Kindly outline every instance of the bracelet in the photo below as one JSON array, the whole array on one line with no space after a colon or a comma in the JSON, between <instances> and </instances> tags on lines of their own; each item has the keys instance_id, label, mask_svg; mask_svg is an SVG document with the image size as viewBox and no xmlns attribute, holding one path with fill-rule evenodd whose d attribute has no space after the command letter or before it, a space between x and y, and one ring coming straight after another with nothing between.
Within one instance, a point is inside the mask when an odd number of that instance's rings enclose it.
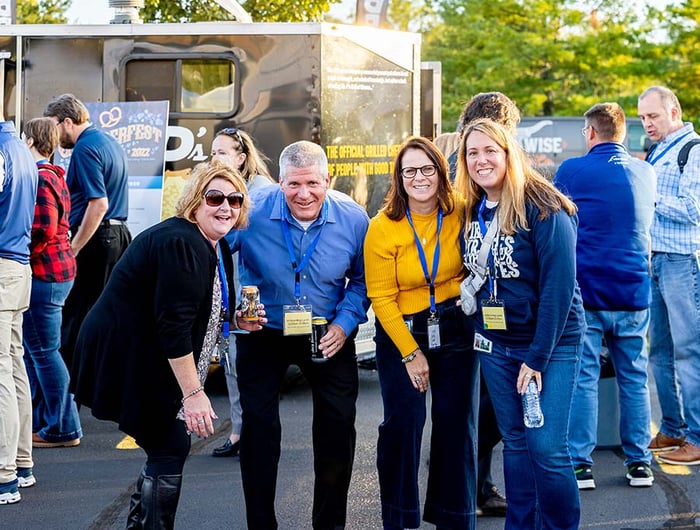
<instances>
[{"instance_id":1,"label":"bracelet","mask_svg":"<svg viewBox=\"0 0 700 530\"><path fill-rule=\"evenodd\" d=\"M204 390L204 386L199 386L190 392L181 399L181 402L184 406L184 402L189 398Z\"/></svg>"},{"instance_id":2,"label":"bracelet","mask_svg":"<svg viewBox=\"0 0 700 530\"><path fill-rule=\"evenodd\" d=\"M405 357L404 356L401 360L401 362L405 364L412 361L416 356L419 349L415 350Z\"/></svg>"}]
</instances>

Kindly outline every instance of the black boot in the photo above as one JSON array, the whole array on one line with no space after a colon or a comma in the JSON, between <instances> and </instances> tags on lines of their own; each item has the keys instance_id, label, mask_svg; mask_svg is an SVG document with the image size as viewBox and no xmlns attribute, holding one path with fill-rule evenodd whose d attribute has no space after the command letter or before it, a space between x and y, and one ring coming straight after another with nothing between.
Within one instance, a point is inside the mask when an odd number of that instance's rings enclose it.
<instances>
[{"instance_id":1,"label":"black boot","mask_svg":"<svg viewBox=\"0 0 700 530\"><path fill-rule=\"evenodd\" d=\"M179 499L182 479L181 475L162 475L155 479L144 474L141 495L141 505L140 522L142 530L173 530L175 517Z\"/></svg>"},{"instance_id":2,"label":"black boot","mask_svg":"<svg viewBox=\"0 0 700 530\"><path fill-rule=\"evenodd\" d=\"M128 517L126 527L127 530L141 530L142 527L140 519L141 509L141 504L142 486L145 475L145 466L141 471L136 483L134 491L132 494L130 504Z\"/></svg>"}]
</instances>

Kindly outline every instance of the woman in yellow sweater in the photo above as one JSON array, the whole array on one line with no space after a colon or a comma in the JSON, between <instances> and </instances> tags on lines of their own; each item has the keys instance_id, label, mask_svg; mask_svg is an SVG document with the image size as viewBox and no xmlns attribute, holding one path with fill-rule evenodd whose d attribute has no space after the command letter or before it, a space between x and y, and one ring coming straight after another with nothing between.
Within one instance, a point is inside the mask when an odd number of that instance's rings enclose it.
<instances>
[{"instance_id":1,"label":"woman in yellow sweater","mask_svg":"<svg viewBox=\"0 0 700 530\"><path fill-rule=\"evenodd\" d=\"M425 138L413 137L405 141L396 157L391 184L383 209L372 219L366 237L364 251L366 282L377 319L376 357L384 408L384 419L379 428L377 463L378 467L384 530L420 527L418 475L422 436L426 417L426 392L430 388L432 398L429 478L423 519L445 530L476 528L475 504L476 488L476 422L478 399L478 360L472 349L473 326L457 304L464 272L460 245L464 214L464 200L449 186L447 161L436 146Z\"/></svg>"}]
</instances>

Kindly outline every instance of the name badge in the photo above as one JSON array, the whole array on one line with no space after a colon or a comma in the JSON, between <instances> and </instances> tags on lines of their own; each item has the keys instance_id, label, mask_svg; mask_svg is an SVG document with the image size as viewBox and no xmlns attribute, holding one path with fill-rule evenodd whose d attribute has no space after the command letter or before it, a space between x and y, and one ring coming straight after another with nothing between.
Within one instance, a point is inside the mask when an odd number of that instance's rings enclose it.
<instances>
[{"instance_id":1,"label":"name badge","mask_svg":"<svg viewBox=\"0 0 700 530\"><path fill-rule=\"evenodd\" d=\"M440 332L439 319L437 316L432 316L427 319L428 345L429 349L435 349L441 346L440 336Z\"/></svg>"},{"instance_id":2,"label":"name badge","mask_svg":"<svg viewBox=\"0 0 700 530\"><path fill-rule=\"evenodd\" d=\"M283 305L283 336L304 335L310 335L312 328L312 309L311 305Z\"/></svg>"},{"instance_id":3,"label":"name badge","mask_svg":"<svg viewBox=\"0 0 700 530\"><path fill-rule=\"evenodd\" d=\"M492 352L492 341L484 337L478 333L475 333L473 346L475 351L490 353Z\"/></svg>"},{"instance_id":4,"label":"name badge","mask_svg":"<svg viewBox=\"0 0 700 530\"><path fill-rule=\"evenodd\" d=\"M484 324L484 329L497 330L507 330L504 303L498 300L490 300L482 302L482 313Z\"/></svg>"}]
</instances>

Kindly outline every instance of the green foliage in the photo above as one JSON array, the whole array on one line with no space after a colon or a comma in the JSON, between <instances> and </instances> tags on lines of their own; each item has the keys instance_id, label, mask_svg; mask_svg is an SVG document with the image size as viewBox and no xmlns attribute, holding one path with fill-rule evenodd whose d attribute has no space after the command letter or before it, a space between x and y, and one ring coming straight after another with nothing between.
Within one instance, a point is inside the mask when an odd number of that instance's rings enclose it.
<instances>
[{"instance_id":1,"label":"green foliage","mask_svg":"<svg viewBox=\"0 0 700 530\"><path fill-rule=\"evenodd\" d=\"M427 31L438 22L436 7L436 2L429 0L390 0L388 12L388 22L394 28L403 31L415 31L420 32Z\"/></svg>"},{"instance_id":2,"label":"green foliage","mask_svg":"<svg viewBox=\"0 0 700 530\"><path fill-rule=\"evenodd\" d=\"M141 16L144 22L178 22L223 21L236 19L212 0L145 0L145 5L141 12ZM340 2L342 0L284 0L280 1L262 0L248 0L239 3L251 16L254 22L293 22L320 21L324 13L328 11L331 4Z\"/></svg>"},{"instance_id":3,"label":"green foliage","mask_svg":"<svg viewBox=\"0 0 700 530\"><path fill-rule=\"evenodd\" d=\"M217 20L221 21L234 20L234 17L222 8L212 0L145 0L144 7L140 11L140 16L144 22L154 23L177 23L190 22L213 21Z\"/></svg>"},{"instance_id":4,"label":"green foliage","mask_svg":"<svg viewBox=\"0 0 700 530\"><path fill-rule=\"evenodd\" d=\"M71 0L17 0L17 23L22 24L39 24L66 23L67 19L65 13L72 3Z\"/></svg>"},{"instance_id":5,"label":"green foliage","mask_svg":"<svg viewBox=\"0 0 700 530\"><path fill-rule=\"evenodd\" d=\"M697 125L700 114L700 94L698 90L700 83L700 0L687 0L678 6L669 8L666 14L668 22L666 26L670 37L670 44L666 52L666 76L664 80L659 80L674 90L680 99L683 109L683 118L687 121L694 121Z\"/></svg>"},{"instance_id":6,"label":"green foliage","mask_svg":"<svg viewBox=\"0 0 700 530\"><path fill-rule=\"evenodd\" d=\"M443 120L446 130L452 129L465 102L474 94L485 91L502 91L515 100L524 115L581 115L593 104L603 101L618 101L630 116L636 116L637 95L648 86L686 77L692 65L698 65L695 80L696 87L700 68L697 23L688 25L689 15L700 16L700 0L686 0L685 12L677 14L675 27L679 33L694 31L695 40L688 39L687 47L670 57L667 45L657 31L664 28L664 12L614 0L440 0L438 12L441 21L424 33L423 56L424 60L441 61L443 70ZM677 57L686 57L683 69ZM689 94L684 105L693 104ZM700 115L699 105L694 115Z\"/></svg>"}]
</instances>

